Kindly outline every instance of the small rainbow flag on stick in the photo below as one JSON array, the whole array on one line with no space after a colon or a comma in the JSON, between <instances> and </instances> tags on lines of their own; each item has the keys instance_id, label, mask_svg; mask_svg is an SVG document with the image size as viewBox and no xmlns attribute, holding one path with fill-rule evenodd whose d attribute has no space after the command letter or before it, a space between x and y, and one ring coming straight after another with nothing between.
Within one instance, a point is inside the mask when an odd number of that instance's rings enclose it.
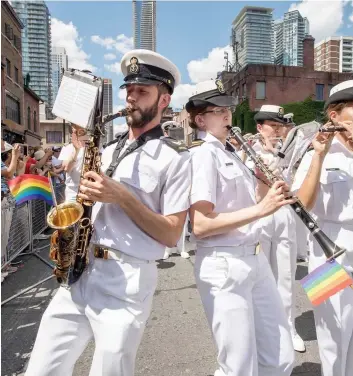
<instances>
[{"instance_id":1,"label":"small rainbow flag on stick","mask_svg":"<svg viewBox=\"0 0 353 376\"><path fill-rule=\"evenodd\" d=\"M44 176L35 175L31 174L24 174L8 181L8 185L11 193L14 197L17 205L18 205L26 201L34 200L36 199L45 200L49 205L53 205L50 183L48 178Z\"/></svg>"},{"instance_id":2,"label":"small rainbow flag on stick","mask_svg":"<svg viewBox=\"0 0 353 376\"><path fill-rule=\"evenodd\" d=\"M300 282L308 296L309 299L314 306L316 306L327 300L331 296L337 293L341 290L349 286L353 287L353 280L343 267L334 259L330 259L322 265L314 270L304 278Z\"/></svg>"}]
</instances>

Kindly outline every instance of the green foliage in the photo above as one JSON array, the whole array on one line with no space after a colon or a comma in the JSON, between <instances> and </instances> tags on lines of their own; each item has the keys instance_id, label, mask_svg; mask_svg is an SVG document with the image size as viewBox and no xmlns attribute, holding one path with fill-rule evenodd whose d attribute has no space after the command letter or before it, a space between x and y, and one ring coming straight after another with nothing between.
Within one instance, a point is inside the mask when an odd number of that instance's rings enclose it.
<instances>
[{"instance_id":1,"label":"green foliage","mask_svg":"<svg viewBox=\"0 0 353 376\"><path fill-rule=\"evenodd\" d=\"M256 124L254 120L254 118L255 112L251 111L249 107L248 100L244 100L243 102L236 107L236 110L232 118L232 125L235 126L239 127L242 131L242 133L256 133Z\"/></svg>"},{"instance_id":2,"label":"green foliage","mask_svg":"<svg viewBox=\"0 0 353 376\"><path fill-rule=\"evenodd\" d=\"M304 100L305 101L299 102L295 102L282 105L285 113L294 113L294 122L299 125L315 120L320 122L324 122L324 117L323 110L325 101L316 101L309 97Z\"/></svg>"},{"instance_id":3,"label":"green foliage","mask_svg":"<svg viewBox=\"0 0 353 376\"><path fill-rule=\"evenodd\" d=\"M310 96L301 102L294 102L282 105L285 113L294 113L294 122L299 125L315 120L319 122L324 122L324 101L319 101L313 100ZM236 110L232 117L232 126L236 126L241 128L243 134L250 133L257 133L256 124L254 120L254 115L257 113L250 110L248 100L244 100L243 102L236 107Z\"/></svg>"}]
</instances>

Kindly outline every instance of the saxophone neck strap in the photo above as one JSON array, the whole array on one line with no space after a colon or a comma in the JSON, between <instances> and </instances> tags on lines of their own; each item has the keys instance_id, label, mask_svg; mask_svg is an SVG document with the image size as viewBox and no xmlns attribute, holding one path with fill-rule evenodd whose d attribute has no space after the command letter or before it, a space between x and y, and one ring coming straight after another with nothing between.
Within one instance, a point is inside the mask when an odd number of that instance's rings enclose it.
<instances>
[{"instance_id":1,"label":"saxophone neck strap","mask_svg":"<svg viewBox=\"0 0 353 376\"><path fill-rule=\"evenodd\" d=\"M159 139L163 137L163 133L162 129L160 125L158 125L139 136L136 140L130 144L120 156L120 154L124 147L127 140L129 136L129 132L124 133L117 142L116 148L113 153L112 160L105 174L109 177L112 177L116 169L120 163L125 157L141 147L150 140L155 139Z\"/></svg>"}]
</instances>

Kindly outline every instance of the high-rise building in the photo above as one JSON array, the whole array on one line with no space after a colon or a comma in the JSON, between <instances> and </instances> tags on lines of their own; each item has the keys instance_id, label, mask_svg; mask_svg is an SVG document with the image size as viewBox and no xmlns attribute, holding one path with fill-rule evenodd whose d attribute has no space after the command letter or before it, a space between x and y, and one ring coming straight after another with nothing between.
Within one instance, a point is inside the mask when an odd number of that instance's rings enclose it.
<instances>
[{"instance_id":1,"label":"high-rise building","mask_svg":"<svg viewBox=\"0 0 353 376\"><path fill-rule=\"evenodd\" d=\"M141 1L132 0L133 10L133 29L134 47L137 48L146 49L156 51L156 1L140 0Z\"/></svg>"},{"instance_id":2,"label":"high-rise building","mask_svg":"<svg viewBox=\"0 0 353 376\"><path fill-rule=\"evenodd\" d=\"M51 59L51 19L49 11L44 1L12 1L12 5L24 25L22 32L22 53L23 71L24 77L28 72L30 76L30 88L46 102L47 102L50 108L52 105L52 98Z\"/></svg>"},{"instance_id":3,"label":"high-rise building","mask_svg":"<svg viewBox=\"0 0 353 376\"><path fill-rule=\"evenodd\" d=\"M275 39L274 37L275 53L275 64L291 66L303 66L303 40L309 33L309 23L307 18L301 16L300 12L297 9L284 14L283 20L275 21L274 30Z\"/></svg>"},{"instance_id":4,"label":"high-rise building","mask_svg":"<svg viewBox=\"0 0 353 376\"><path fill-rule=\"evenodd\" d=\"M54 104L54 102L58 92L61 80L62 74L62 69L67 70L68 68L68 56L64 47L53 47L52 50L51 59L52 81L52 100Z\"/></svg>"},{"instance_id":5,"label":"high-rise building","mask_svg":"<svg viewBox=\"0 0 353 376\"><path fill-rule=\"evenodd\" d=\"M339 36L337 37L329 37L323 40L315 45L315 53L314 57L315 65L315 70L321 71L338 72L353 72L353 37L347 37Z\"/></svg>"},{"instance_id":6,"label":"high-rise building","mask_svg":"<svg viewBox=\"0 0 353 376\"><path fill-rule=\"evenodd\" d=\"M234 20L232 24L232 42L234 61L234 67L242 68L248 64L254 63L267 64L274 64L274 44L273 21L273 9L260 7L246 6L240 12Z\"/></svg>"},{"instance_id":7,"label":"high-rise building","mask_svg":"<svg viewBox=\"0 0 353 376\"><path fill-rule=\"evenodd\" d=\"M103 90L103 116L110 114L113 112L113 101L112 84L112 80L110 79L104 78L103 83L104 83ZM106 129L105 140L102 142L108 142L112 141L114 136L113 129L113 121L112 121L110 122L109 122L105 125Z\"/></svg>"}]
</instances>

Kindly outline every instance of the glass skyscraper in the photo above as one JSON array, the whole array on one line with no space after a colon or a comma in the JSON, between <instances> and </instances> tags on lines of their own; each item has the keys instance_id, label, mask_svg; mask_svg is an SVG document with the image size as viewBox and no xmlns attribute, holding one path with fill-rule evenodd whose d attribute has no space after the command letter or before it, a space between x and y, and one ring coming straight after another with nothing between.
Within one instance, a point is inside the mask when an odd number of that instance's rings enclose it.
<instances>
[{"instance_id":1,"label":"glass skyscraper","mask_svg":"<svg viewBox=\"0 0 353 376\"><path fill-rule=\"evenodd\" d=\"M62 73L62 69L67 70L68 68L68 56L64 47L53 47L52 50L51 60L52 68L51 66L52 72L52 97L53 103L54 103L58 92L61 81Z\"/></svg>"},{"instance_id":2,"label":"glass skyscraper","mask_svg":"<svg viewBox=\"0 0 353 376\"><path fill-rule=\"evenodd\" d=\"M273 9L253 6L245 6L240 12L233 22L232 25L232 45L234 53L234 67L242 68L249 64L274 64L274 52L273 43L274 39L273 26L273 17L272 15Z\"/></svg>"},{"instance_id":3,"label":"glass skyscraper","mask_svg":"<svg viewBox=\"0 0 353 376\"><path fill-rule=\"evenodd\" d=\"M307 18L301 16L300 11L297 10L291 11L284 14L284 20L276 21L275 26L275 63L279 65L294 66L303 66L303 40L309 33L309 23Z\"/></svg>"},{"instance_id":4,"label":"glass skyscraper","mask_svg":"<svg viewBox=\"0 0 353 376\"><path fill-rule=\"evenodd\" d=\"M144 0L140 1L132 0L133 10L133 28L134 48L148 49L149 50L156 51L156 1L148 1Z\"/></svg>"},{"instance_id":5,"label":"glass skyscraper","mask_svg":"<svg viewBox=\"0 0 353 376\"><path fill-rule=\"evenodd\" d=\"M30 81L29 86L38 95L52 108L52 88L51 65L51 19L49 11L44 1L12 1L12 6L23 23L24 27L22 31L22 55L23 75L30 74Z\"/></svg>"}]
</instances>

